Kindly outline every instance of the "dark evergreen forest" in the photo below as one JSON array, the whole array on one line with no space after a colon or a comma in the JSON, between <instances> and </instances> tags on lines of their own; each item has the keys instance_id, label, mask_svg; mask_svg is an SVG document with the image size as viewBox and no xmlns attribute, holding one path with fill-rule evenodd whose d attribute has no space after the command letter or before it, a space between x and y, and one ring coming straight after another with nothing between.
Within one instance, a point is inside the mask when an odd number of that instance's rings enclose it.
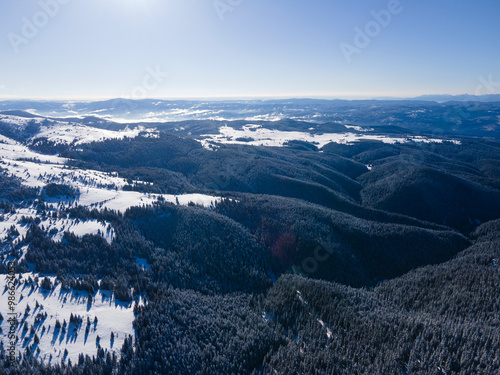
<instances>
[{"instance_id":1,"label":"dark evergreen forest","mask_svg":"<svg viewBox=\"0 0 500 375\"><path fill-rule=\"evenodd\" d=\"M157 201L154 205L130 208L124 213L75 206L57 214L44 205L44 199L59 195L73 200L80 193L66 185L50 184L42 191L21 187L15 179L0 175L1 212L11 212L22 199L37 201L40 217L56 215L110 222L117 236L110 244L98 235L77 236L65 232L63 241L56 242L35 220L26 219L28 233L8 255L19 258L18 272L26 272L32 264L40 274L56 274L63 287L95 293L99 287L113 290L117 298L127 302L144 295L148 303L135 309L135 336L126 340L119 357L98 350L95 356L81 356L78 363L48 366L27 355L16 366L9 366L3 346L0 355L1 374L347 374L447 374L500 374L500 270L500 143L490 140L463 137L460 142L388 144L362 141L353 145L328 144L320 151L313 145L295 141L282 149L223 144L216 152L204 149L197 141L162 132L159 138L142 137L91 143L57 150L76 167L117 173L130 182L126 189L155 193L205 193L224 197L221 203L206 208L194 205L184 206ZM35 147L48 153L55 152L55 145L41 141ZM144 258L151 266L146 270L137 266L135 258ZM21 260L20 249L25 245L29 249ZM6 273L5 263L0 263L0 273Z\"/></svg>"}]
</instances>

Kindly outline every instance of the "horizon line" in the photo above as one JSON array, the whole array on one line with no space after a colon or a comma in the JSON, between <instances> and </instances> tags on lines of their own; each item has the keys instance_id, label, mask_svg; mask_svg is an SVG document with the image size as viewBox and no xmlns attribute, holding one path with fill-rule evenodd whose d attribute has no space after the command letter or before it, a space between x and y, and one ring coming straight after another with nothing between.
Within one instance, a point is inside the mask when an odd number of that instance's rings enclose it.
<instances>
[{"instance_id":1,"label":"horizon line","mask_svg":"<svg viewBox=\"0 0 500 375\"><path fill-rule=\"evenodd\" d=\"M31 101L48 102L52 101L71 102L94 102L116 100L141 101L151 100L172 101L178 101L182 100L189 101L227 101L250 100L331 100L359 101L374 100L403 100L407 99L416 100L430 96L453 97L467 96L480 98L490 96L500 95L495 93L482 95L477 95L465 93L463 94L448 94L425 94L414 96L401 96L383 95L379 96L357 95L351 95L347 96L339 95L312 95L308 96L296 95L289 96L283 95L255 96L219 96L205 97L201 96L181 97L153 97L141 98L109 97L42 97L0 97L0 102L11 101Z\"/></svg>"}]
</instances>

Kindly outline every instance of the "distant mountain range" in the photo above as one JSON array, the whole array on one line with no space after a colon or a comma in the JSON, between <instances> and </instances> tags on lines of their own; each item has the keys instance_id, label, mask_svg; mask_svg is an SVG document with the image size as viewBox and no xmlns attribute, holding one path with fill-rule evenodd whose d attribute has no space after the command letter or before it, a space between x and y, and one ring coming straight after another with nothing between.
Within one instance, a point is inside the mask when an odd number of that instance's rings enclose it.
<instances>
[{"instance_id":1,"label":"distant mountain range","mask_svg":"<svg viewBox=\"0 0 500 375\"><path fill-rule=\"evenodd\" d=\"M408 100L427 101L431 101L440 103L451 102L500 102L500 94L478 95L480 96L471 95L467 94L457 95L441 94L443 95L424 95L416 97L410 98L399 98L391 97L379 98L385 100Z\"/></svg>"},{"instance_id":2,"label":"distant mountain range","mask_svg":"<svg viewBox=\"0 0 500 375\"><path fill-rule=\"evenodd\" d=\"M0 101L0 113L25 117L37 115L54 119L83 122L88 125L109 129L120 129L127 125L140 123L145 126L168 130L171 126L178 127L181 135L182 128L189 129L185 133L200 134L218 132L218 128L229 122L241 121L240 125L269 123L268 129L283 125L283 121L288 122L293 130L304 131L317 124L330 124L369 127L398 127L410 131L434 136L439 134L495 138L500 137L500 101L491 101L499 95L484 96L475 101L467 100L475 97L464 95L460 96L426 96L412 99L388 100L332 100L310 99L261 100L204 101L186 100L157 100L153 99L137 100L117 99L93 102L77 101ZM179 126L175 122L191 122Z\"/></svg>"}]
</instances>

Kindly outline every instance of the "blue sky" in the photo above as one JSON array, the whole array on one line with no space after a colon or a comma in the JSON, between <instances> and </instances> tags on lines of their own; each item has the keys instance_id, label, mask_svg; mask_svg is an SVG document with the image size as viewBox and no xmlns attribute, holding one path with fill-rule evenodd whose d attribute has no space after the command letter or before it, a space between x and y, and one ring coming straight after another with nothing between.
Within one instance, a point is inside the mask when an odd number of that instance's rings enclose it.
<instances>
[{"instance_id":1,"label":"blue sky","mask_svg":"<svg viewBox=\"0 0 500 375\"><path fill-rule=\"evenodd\" d=\"M401 0L399 6L396 0L96 0L3 0L0 5L0 98L79 98L144 97L167 98L202 97L339 97L414 96L422 94L473 94L480 83L480 77L491 77L500 82L500 2L496 0ZM356 40L357 30L371 34ZM383 22L375 20L374 13L381 14Z\"/></svg>"}]
</instances>

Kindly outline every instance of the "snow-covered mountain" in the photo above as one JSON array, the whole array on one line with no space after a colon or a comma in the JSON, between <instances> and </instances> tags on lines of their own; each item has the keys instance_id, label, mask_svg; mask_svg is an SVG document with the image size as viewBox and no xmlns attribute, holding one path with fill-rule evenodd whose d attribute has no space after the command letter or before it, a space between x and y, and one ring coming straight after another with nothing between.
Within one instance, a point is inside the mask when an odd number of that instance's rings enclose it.
<instances>
[{"instance_id":1,"label":"snow-covered mountain","mask_svg":"<svg viewBox=\"0 0 500 375\"><path fill-rule=\"evenodd\" d=\"M50 235L51 239L57 242L64 241L64 235L69 232L79 237L89 234L101 236L110 244L115 238L114 227L107 221L91 219L85 220L68 217L66 213L69 208L79 206L123 212L130 207L148 205L161 201L182 205L195 204L208 207L219 202L221 198L202 194L171 195L167 194L150 194L123 189L131 183L113 173L67 166L67 159L56 154L48 155L32 149L43 139L51 143L77 146L85 143L114 139L157 136L157 131L138 127L115 131L97 128L71 122L58 121L37 117L23 117L11 115L0 115L0 132L15 138L0 134L0 171L3 178L12 178L20 182L22 187L33 188L39 201L43 195L44 216L40 215L40 203L31 198L18 203L0 217L0 255L7 260L9 252L25 238L30 227L28 221L33 220ZM121 302L109 291L99 289L93 296L93 303L88 303L87 293L74 290L62 290L59 282L50 292L42 288L36 272L16 276L17 318L20 323L15 333L22 343L23 350L34 350L37 358L51 364L66 360L77 362L80 354L95 355L98 346L104 350L118 355L126 337L135 333L132 324L134 318L133 309L135 302ZM74 196L52 196L44 194L47 186L68 186L75 192ZM1 322L0 341L8 342L9 322L5 316ZM0 296L0 306L7 306L8 293L4 291ZM0 286L7 286L6 275L0 275ZM141 270L148 265L138 260L138 266ZM70 316L74 316L76 320L70 324ZM56 277L52 276L50 280L54 284ZM91 323L87 328L87 318ZM27 251L25 246L20 251Z\"/></svg>"},{"instance_id":2,"label":"snow-covered mountain","mask_svg":"<svg viewBox=\"0 0 500 375\"><path fill-rule=\"evenodd\" d=\"M291 100L280 102L212 103L140 103L131 117L140 116L151 105L158 107L138 123L131 121L118 122L107 119L120 113L111 108L100 112L96 103L86 103L92 114L75 102L73 117L57 118L13 109L0 113L0 285L5 285L0 297L0 353L9 349L11 330L9 319L15 316L19 324L13 327L15 354L26 356L20 365L66 371L75 371L133 373L156 366L157 372L202 373L218 358L212 373L242 373L248 369L239 365L252 358L251 371L290 373L289 363L302 356L316 369L329 360L328 368L335 369L341 357L356 365L377 355L380 364L397 352L400 345L414 352L417 359L430 355L426 369L435 369L435 337L449 337L438 353L444 359L452 351L471 352L470 358L479 358L486 348L498 347L496 297L498 290L498 235L500 204L500 148L494 137L500 113L497 105L446 104L414 102L351 102ZM184 122L150 121L168 106L164 116L180 116ZM475 297L466 310L459 302ZM115 108L122 112L126 103L117 102ZM360 348L359 337L370 339ZM421 327L413 335L407 327ZM471 323L464 333L463 320ZM201 118L184 120L195 113Z\"/></svg>"},{"instance_id":3,"label":"snow-covered mountain","mask_svg":"<svg viewBox=\"0 0 500 375\"><path fill-rule=\"evenodd\" d=\"M497 129L500 112L500 100L498 95L480 96L428 96L410 99L344 100L300 99L205 101L199 100L165 100L149 99L139 100L117 99L93 102L85 101L0 101L0 110L5 115L18 115L34 118L42 116L112 130L125 130L127 124L141 124L148 128L172 126L174 122L210 121L215 122L242 121L251 122L266 122L293 121L320 124L331 122L356 126L370 127L377 126L397 126L414 131L423 131L429 133L474 136L497 136ZM129 128L138 130L136 125ZM87 138L93 137L88 133Z\"/></svg>"}]
</instances>

